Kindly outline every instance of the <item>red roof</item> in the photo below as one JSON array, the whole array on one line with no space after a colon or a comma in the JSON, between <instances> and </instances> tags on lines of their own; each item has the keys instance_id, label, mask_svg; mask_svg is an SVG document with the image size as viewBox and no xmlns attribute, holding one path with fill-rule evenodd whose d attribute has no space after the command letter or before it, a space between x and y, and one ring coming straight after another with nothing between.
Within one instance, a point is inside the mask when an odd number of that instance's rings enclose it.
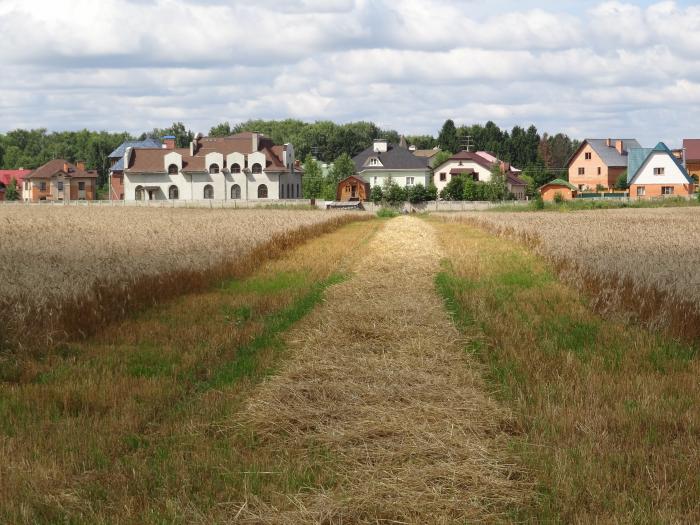
<instances>
[{"instance_id":1,"label":"red roof","mask_svg":"<svg viewBox=\"0 0 700 525\"><path fill-rule=\"evenodd\" d=\"M0 170L0 182L6 186L10 183L12 179L16 180L18 185L23 182L23 180L27 175L31 173L31 170Z\"/></svg>"},{"instance_id":2,"label":"red roof","mask_svg":"<svg viewBox=\"0 0 700 525\"><path fill-rule=\"evenodd\" d=\"M686 161L700 161L700 139L684 139L683 143L683 147L686 151Z\"/></svg>"}]
</instances>

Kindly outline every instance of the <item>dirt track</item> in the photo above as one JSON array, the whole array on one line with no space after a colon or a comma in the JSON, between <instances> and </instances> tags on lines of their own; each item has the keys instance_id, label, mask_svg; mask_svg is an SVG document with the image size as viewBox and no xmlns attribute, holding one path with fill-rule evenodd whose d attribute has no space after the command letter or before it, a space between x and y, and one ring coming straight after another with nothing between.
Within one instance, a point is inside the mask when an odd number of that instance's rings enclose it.
<instances>
[{"instance_id":1,"label":"dirt track","mask_svg":"<svg viewBox=\"0 0 700 525\"><path fill-rule=\"evenodd\" d=\"M434 282L442 254L432 225L413 216L390 220L369 244L366 256L360 260L351 279L329 290L324 304L286 337L293 353L284 368L258 388L242 416L270 446L281 454L304 454L308 448L321 446L330 452L336 482L327 488L305 488L297 494L287 494L289 504L276 507L251 497L236 517L239 521L260 523L457 523L504 518L508 509L522 501L528 491L516 481L515 468L506 461L504 428L508 427L509 415L487 396L478 365L463 351L464 344L435 290Z\"/></svg>"}]
</instances>

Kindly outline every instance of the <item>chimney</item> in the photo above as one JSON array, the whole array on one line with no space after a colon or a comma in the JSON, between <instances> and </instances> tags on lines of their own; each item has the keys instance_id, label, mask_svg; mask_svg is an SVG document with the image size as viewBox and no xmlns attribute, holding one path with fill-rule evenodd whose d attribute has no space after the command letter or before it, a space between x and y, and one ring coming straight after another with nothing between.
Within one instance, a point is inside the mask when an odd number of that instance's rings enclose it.
<instances>
[{"instance_id":1,"label":"chimney","mask_svg":"<svg viewBox=\"0 0 700 525\"><path fill-rule=\"evenodd\" d=\"M86 171L85 166L85 161L79 160L81 161L77 161L76 164L78 171L84 172Z\"/></svg>"},{"instance_id":2,"label":"chimney","mask_svg":"<svg viewBox=\"0 0 700 525\"><path fill-rule=\"evenodd\" d=\"M388 151L388 141L385 139L375 139L374 142L374 152L377 153L384 153Z\"/></svg>"},{"instance_id":3,"label":"chimney","mask_svg":"<svg viewBox=\"0 0 700 525\"><path fill-rule=\"evenodd\" d=\"M615 147L618 153L621 155L624 153L624 144L623 140L619 139L618 138L615 142Z\"/></svg>"},{"instance_id":4,"label":"chimney","mask_svg":"<svg viewBox=\"0 0 700 525\"><path fill-rule=\"evenodd\" d=\"M69 163L64 161L63 168L63 172L67 174L68 173L69 173Z\"/></svg>"},{"instance_id":5,"label":"chimney","mask_svg":"<svg viewBox=\"0 0 700 525\"><path fill-rule=\"evenodd\" d=\"M252 132L252 152L257 152L259 147L259 136L258 132Z\"/></svg>"},{"instance_id":6,"label":"chimney","mask_svg":"<svg viewBox=\"0 0 700 525\"><path fill-rule=\"evenodd\" d=\"M606 146L608 147L612 147L612 140L613 139L609 138L607 139L606 140Z\"/></svg>"},{"instance_id":7,"label":"chimney","mask_svg":"<svg viewBox=\"0 0 700 525\"><path fill-rule=\"evenodd\" d=\"M176 146L176 137L174 136L170 135L168 136L164 136L163 139L163 149L172 150L174 150Z\"/></svg>"}]
</instances>

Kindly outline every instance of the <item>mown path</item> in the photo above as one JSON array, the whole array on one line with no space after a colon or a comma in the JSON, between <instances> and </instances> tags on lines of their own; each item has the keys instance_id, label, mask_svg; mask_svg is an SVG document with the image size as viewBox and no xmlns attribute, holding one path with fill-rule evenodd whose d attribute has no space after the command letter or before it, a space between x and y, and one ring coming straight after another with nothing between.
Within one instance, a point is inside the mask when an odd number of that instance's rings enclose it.
<instances>
[{"instance_id":1,"label":"mown path","mask_svg":"<svg viewBox=\"0 0 700 525\"><path fill-rule=\"evenodd\" d=\"M324 483L311 483L296 493L286 494L273 503L251 496L235 513L236 521L256 523L457 523L503 518L528 495L518 471L505 452L511 416L491 399L482 381L480 366L464 352L465 345L436 292L434 278L440 267L441 251L432 225L416 217L393 218L373 239L350 279L327 290L325 303L289 333L290 358L279 372L257 388L243 413L233 416L255 432L261 446L275 451L280 457L324 455Z\"/></svg>"}]
</instances>

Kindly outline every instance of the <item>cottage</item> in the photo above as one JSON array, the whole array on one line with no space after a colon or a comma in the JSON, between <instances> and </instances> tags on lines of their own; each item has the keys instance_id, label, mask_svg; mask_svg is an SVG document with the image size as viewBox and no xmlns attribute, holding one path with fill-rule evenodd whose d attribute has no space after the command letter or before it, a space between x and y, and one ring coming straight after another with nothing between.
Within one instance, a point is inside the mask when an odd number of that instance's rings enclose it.
<instances>
[{"instance_id":1,"label":"cottage","mask_svg":"<svg viewBox=\"0 0 700 525\"><path fill-rule=\"evenodd\" d=\"M364 202L370 199L370 184L365 181L361 178L357 176L351 176L339 182L336 195L336 201L341 202Z\"/></svg>"},{"instance_id":2,"label":"cottage","mask_svg":"<svg viewBox=\"0 0 700 525\"><path fill-rule=\"evenodd\" d=\"M577 188L570 183L562 179L555 179L540 187L539 190L541 196L544 201L554 201L559 197L564 200L571 200L575 198L577 194Z\"/></svg>"},{"instance_id":3,"label":"cottage","mask_svg":"<svg viewBox=\"0 0 700 525\"><path fill-rule=\"evenodd\" d=\"M22 192L23 200L27 202L34 202L47 201L62 202L78 200L94 200L96 196L96 187L97 173L93 170L86 170L84 162L78 161L75 165L63 159L55 159L38 168L25 177Z\"/></svg>"},{"instance_id":4,"label":"cottage","mask_svg":"<svg viewBox=\"0 0 700 525\"><path fill-rule=\"evenodd\" d=\"M126 201L143 200L268 200L301 198L302 192L302 170L294 155L292 144L276 145L264 134L247 132L227 137L202 137L199 133L187 148L177 148L166 139L166 147L150 148L137 148L127 147L124 154L124 197Z\"/></svg>"},{"instance_id":5,"label":"cottage","mask_svg":"<svg viewBox=\"0 0 700 525\"><path fill-rule=\"evenodd\" d=\"M635 148L641 148L640 144L634 139L609 139L585 139L567 163L570 183L577 187L578 191L595 190L600 186L606 189L613 188L617 180L627 169L628 150Z\"/></svg>"},{"instance_id":6,"label":"cottage","mask_svg":"<svg viewBox=\"0 0 700 525\"><path fill-rule=\"evenodd\" d=\"M629 190L631 198L646 199L655 197L676 196L688 196L695 192L695 183L682 163L662 141L654 148L637 148L630 150L628 170L628 178Z\"/></svg>"},{"instance_id":7,"label":"cottage","mask_svg":"<svg viewBox=\"0 0 700 525\"><path fill-rule=\"evenodd\" d=\"M31 173L31 170L18 169L20 170L0 170L0 201L5 201L7 188L11 183L15 179L18 195L21 195L25 177Z\"/></svg>"},{"instance_id":8,"label":"cottage","mask_svg":"<svg viewBox=\"0 0 700 525\"><path fill-rule=\"evenodd\" d=\"M686 165L686 168L689 174L696 184L700 178L700 139L684 139L683 144L683 153Z\"/></svg>"},{"instance_id":9,"label":"cottage","mask_svg":"<svg viewBox=\"0 0 700 525\"><path fill-rule=\"evenodd\" d=\"M426 159L414 156L407 147L396 146L383 139L377 139L370 148L365 150L353 158L357 174L364 180L369 183L371 187L382 186L390 179L403 187L409 187L419 184L428 187L430 170Z\"/></svg>"},{"instance_id":10,"label":"cottage","mask_svg":"<svg viewBox=\"0 0 700 525\"><path fill-rule=\"evenodd\" d=\"M140 141L127 141L123 143L109 155L110 169L109 174L110 200L124 200L124 156L127 148L140 149L152 149L156 148L175 149L175 136L165 136L163 142L155 138L150 138Z\"/></svg>"}]
</instances>

